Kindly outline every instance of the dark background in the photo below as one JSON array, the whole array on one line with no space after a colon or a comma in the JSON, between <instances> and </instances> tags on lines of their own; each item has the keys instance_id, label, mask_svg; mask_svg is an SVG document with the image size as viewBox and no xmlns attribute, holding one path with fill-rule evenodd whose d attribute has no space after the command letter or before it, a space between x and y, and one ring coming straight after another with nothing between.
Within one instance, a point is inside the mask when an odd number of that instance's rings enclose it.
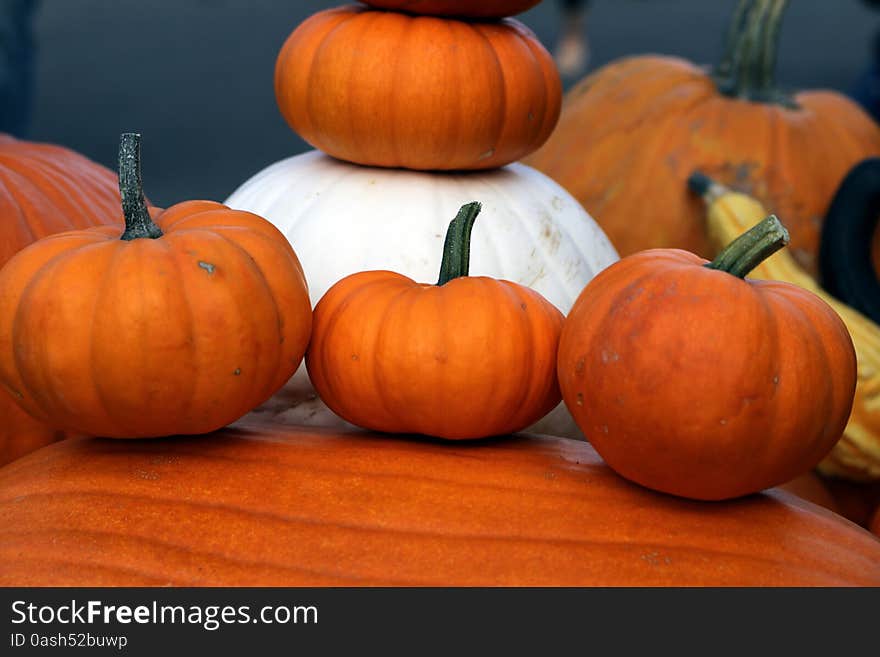
<instances>
[{"instance_id":1,"label":"dark background","mask_svg":"<svg viewBox=\"0 0 880 657\"><path fill-rule=\"evenodd\" d=\"M241 183L268 164L308 148L286 125L275 107L272 79L275 56L288 34L309 14L344 2L305 0L40 0L34 18L37 49L34 100L27 137L68 146L114 168L119 134L136 130L144 135L144 177L148 195L159 206L190 198L224 199ZM586 28L592 52L591 70L623 55L652 52L679 55L701 63L712 63L719 54L722 34L736 0L593 0ZM790 3L783 28L779 68L780 82L792 89L825 87L847 92L870 63L874 33L880 26L880 15L860 0L795 0ZM520 17L551 51L559 33L561 14L556 0L546 0Z\"/></svg>"}]
</instances>

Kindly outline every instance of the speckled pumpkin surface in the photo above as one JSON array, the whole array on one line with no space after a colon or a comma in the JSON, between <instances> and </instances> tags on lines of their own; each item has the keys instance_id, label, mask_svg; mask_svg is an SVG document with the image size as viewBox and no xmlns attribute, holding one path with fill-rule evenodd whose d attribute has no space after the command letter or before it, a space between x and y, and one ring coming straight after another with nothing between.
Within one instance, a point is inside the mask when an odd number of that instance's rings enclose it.
<instances>
[{"instance_id":1,"label":"speckled pumpkin surface","mask_svg":"<svg viewBox=\"0 0 880 657\"><path fill-rule=\"evenodd\" d=\"M694 502L654 493L618 478L585 442L529 435L452 445L426 440L268 424L248 416L234 426L208 436L136 441L73 439L39 450L0 471L0 585L392 585L685 585L880 585L880 540L828 511L778 490L726 503Z\"/></svg>"}]
</instances>

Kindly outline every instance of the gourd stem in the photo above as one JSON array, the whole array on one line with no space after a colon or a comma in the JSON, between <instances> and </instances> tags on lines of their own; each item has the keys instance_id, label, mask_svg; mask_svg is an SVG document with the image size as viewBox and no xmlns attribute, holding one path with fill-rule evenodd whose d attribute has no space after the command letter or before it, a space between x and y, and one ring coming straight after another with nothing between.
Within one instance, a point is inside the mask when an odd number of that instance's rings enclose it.
<instances>
[{"instance_id":1,"label":"gourd stem","mask_svg":"<svg viewBox=\"0 0 880 657\"><path fill-rule=\"evenodd\" d=\"M789 0L741 0L734 12L728 32L724 54L712 74L719 92L727 96L762 102L776 103L791 108L797 107L793 100L777 88L775 77L782 17Z\"/></svg>"},{"instance_id":2,"label":"gourd stem","mask_svg":"<svg viewBox=\"0 0 880 657\"><path fill-rule=\"evenodd\" d=\"M713 261L704 265L708 268L723 271L740 278L744 277L762 262L789 242L789 233L775 215L770 215L737 238L721 251Z\"/></svg>"},{"instance_id":3,"label":"gourd stem","mask_svg":"<svg viewBox=\"0 0 880 657\"><path fill-rule=\"evenodd\" d=\"M118 165L119 169L119 187L125 223L125 229L120 239L128 241L140 238L148 238L155 239L161 237L163 233L159 227L152 221L144 198L141 171L141 135L136 133L123 133L120 138L119 157Z\"/></svg>"},{"instance_id":4,"label":"gourd stem","mask_svg":"<svg viewBox=\"0 0 880 657\"><path fill-rule=\"evenodd\" d=\"M470 248L471 235L474 222L481 209L481 204L477 202L471 202L462 206L454 219L450 222L445 239L439 277L437 285L441 286L455 278L467 276L469 270Z\"/></svg>"}]
</instances>

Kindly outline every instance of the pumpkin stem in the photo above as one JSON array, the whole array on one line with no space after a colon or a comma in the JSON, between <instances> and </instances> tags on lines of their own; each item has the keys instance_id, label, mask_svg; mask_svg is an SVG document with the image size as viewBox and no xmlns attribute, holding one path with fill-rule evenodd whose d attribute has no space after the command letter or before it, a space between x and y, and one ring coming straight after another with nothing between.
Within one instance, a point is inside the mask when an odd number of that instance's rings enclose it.
<instances>
[{"instance_id":1,"label":"pumpkin stem","mask_svg":"<svg viewBox=\"0 0 880 657\"><path fill-rule=\"evenodd\" d=\"M445 239L439 277L437 285L441 286L453 279L468 275L469 267L471 234L475 220L481 209L481 202L471 202L462 206L454 219L450 222Z\"/></svg>"},{"instance_id":2,"label":"pumpkin stem","mask_svg":"<svg viewBox=\"0 0 880 657\"><path fill-rule=\"evenodd\" d=\"M713 261L704 265L708 268L723 271L743 279L751 271L771 255L785 246L789 241L789 233L775 215L770 215L737 238L721 251Z\"/></svg>"},{"instance_id":3,"label":"pumpkin stem","mask_svg":"<svg viewBox=\"0 0 880 657\"><path fill-rule=\"evenodd\" d=\"M713 77L719 92L727 96L760 102L775 103L791 108L798 108L792 98L777 89L775 74L782 17L789 0L740 0L730 24L724 55L714 70Z\"/></svg>"},{"instance_id":4,"label":"pumpkin stem","mask_svg":"<svg viewBox=\"0 0 880 657\"><path fill-rule=\"evenodd\" d=\"M143 193L143 186L141 172L141 135L136 133L123 133L120 138L119 157L119 187L125 223L125 229L121 237L122 240L132 240L140 238L159 238L163 234L160 228L155 224L150 216Z\"/></svg>"}]
</instances>

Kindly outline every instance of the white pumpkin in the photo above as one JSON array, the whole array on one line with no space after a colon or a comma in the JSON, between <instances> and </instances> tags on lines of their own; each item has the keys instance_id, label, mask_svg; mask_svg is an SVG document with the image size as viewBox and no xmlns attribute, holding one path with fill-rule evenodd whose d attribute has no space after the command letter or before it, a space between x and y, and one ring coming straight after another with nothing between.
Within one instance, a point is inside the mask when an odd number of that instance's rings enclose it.
<instances>
[{"instance_id":1,"label":"white pumpkin","mask_svg":"<svg viewBox=\"0 0 880 657\"><path fill-rule=\"evenodd\" d=\"M575 199L549 177L519 162L499 169L462 173L439 173L365 167L336 160L317 150L276 162L244 183L224 202L232 208L250 211L267 218L287 236L303 265L313 306L337 280L358 271L382 269L396 271L421 282L436 282L447 226L462 204L477 200L483 205L473 229L469 273L507 279L534 288L566 315L579 294L594 275L619 258L617 253L599 226ZM345 424L318 400L302 366L286 388L260 409L292 422L338 426ZM563 405L530 429L558 435L581 436Z\"/></svg>"}]
</instances>

